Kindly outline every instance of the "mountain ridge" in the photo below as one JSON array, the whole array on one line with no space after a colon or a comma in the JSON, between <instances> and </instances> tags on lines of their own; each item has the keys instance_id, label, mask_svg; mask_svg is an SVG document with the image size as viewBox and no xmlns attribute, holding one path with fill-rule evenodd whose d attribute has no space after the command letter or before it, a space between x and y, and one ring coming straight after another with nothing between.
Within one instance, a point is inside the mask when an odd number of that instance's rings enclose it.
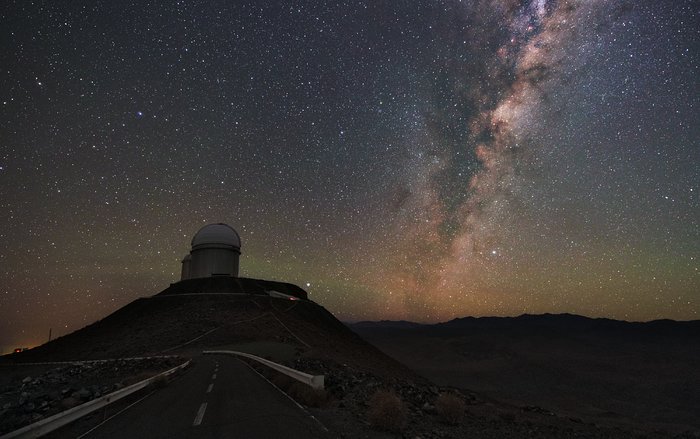
<instances>
[{"instance_id":1,"label":"mountain ridge","mask_svg":"<svg viewBox=\"0 0 700 439\"><path fill-rule=\"evenodd\" d=\"M657 319L643 322L622 320L600 317L595 318L569 313L554 314L550 313L538 314L526 314L516 316L491 316L475 317L471 316L459 317L444 322L430 323L423 323L401 320L362 321L352 323L345 323L351 328L361 330L371 329L378 330L407 330L440 331L455 331L474 328L485 329L542 328L559 328L571 330L588 330L597 331L604 330L658 332L666 333L677 331L689 331L693 334L700 335L700 320L685 320Z\"/></svg>"}]
</instances>

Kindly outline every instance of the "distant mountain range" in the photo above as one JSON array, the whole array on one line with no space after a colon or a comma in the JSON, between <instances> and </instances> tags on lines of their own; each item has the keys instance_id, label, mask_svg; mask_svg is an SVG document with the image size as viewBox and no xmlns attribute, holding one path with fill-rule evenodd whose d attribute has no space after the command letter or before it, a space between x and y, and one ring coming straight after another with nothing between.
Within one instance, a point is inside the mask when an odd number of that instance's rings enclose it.
<instances>
[{"instance_id":1,"label":"distant mountain range","mask_svg":"<svg viewBox=\"0 0 700 439\"><path fill-rule=\"evenodd\" d=\"M439 335L457 335L467 330L500 330L505 331L512 330L536 332L564 331L569 332L608 332L621 334L630 333L664 335L700 336L700 320L680 321L665 319L643 322L632 322L603 318L593 318L572 314L547 314L538 315L526 314L515 317L468 317L456 318L446 322L431 324L423 324L404 320L394 321L387 320L375 321L363 321L347 325L358 332L385 330L412 330Z\"/></svg>"}]
</instances>

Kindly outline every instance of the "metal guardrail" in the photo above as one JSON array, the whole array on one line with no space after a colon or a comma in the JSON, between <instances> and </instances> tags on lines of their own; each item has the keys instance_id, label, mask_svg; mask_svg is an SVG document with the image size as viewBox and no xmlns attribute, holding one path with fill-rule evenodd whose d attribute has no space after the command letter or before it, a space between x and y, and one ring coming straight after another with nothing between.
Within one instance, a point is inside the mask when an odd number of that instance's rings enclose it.
<instances>
[{"instance_id":1,"label":"metal guardrail","mask_svg":"<svg viewBox=\"0 0 700 439\"><path fill-rule=\"evenodd\" d=\"M154 356L130 357L118 358L114 358L95 360L79 360L67 361L45 362L34 362L14 363L0 364L0 367L5 366L15 367L16 366L52 365L72 365L95 364L99 364L117 361L137 361L153 359L176 358L176 355L158 355Z\"/></svg>"},{"instance_id":2,"label":"metal guardrail","mask_svg":"<svg viewBox=\"0 0 700 439\"><path fill-rule=\"evenodd\" d=\"M254 360L290 377L305 384L306 384L315 389L324 389L324 385L325 375L311 375L291 368L271 361L251 354L235 351L203 351L203 354L220 354L242 356Z\"/></svg>"},{"instance_id":3,"label":"metal guardrail","mask_svg":"<svg viewBox=\"0 0 700 439\"><path fill-rule=\"evenodd\" d=\"M189 365L190 359L188 361L176 367L152 377L90 401L65 411L59 413L9 433L0 437L0 439L29 438L36 438L51 432L111 403L116 401L144 388L159 378L168 376Z\"/></svg>"}]
</instances>

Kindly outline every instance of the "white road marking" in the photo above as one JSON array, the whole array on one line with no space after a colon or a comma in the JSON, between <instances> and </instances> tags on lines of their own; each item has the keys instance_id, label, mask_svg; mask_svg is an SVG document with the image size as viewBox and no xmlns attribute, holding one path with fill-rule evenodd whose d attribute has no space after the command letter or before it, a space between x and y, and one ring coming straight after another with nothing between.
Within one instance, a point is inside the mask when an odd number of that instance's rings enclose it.
<instances>
[{"instance_id":1,"label":"white road marking","mask_svg":"<svg viewBox=\"0 0 700 439\"><path fill-rule=\"evenodd\" d=\"M217 374L215 372L212 377L212 380L215 380L217 378Z\"/></svg>"},{"instance_id":2,"label":"white road marking","mask_svg":"<svg viewBox=\"0 0 700 439\"><path fill-rule=\"evenodd\" d=\"M207 403L205 402L206 403L202 403L196 416L193 423L193 426L197 426L201 424L204 415L207 407Z\"/></svg>"},{"instance_id":3,"label":"white road marking","mask_svg":"<svg viewBox=\"0 0 700 439\"><path fill-rule=\"evenodd\" d=\"M210 393L212 391L213 387L213 385L215 384L211 383L208 388L206 392L206 393Z\"/></svg>"}]
</instances>

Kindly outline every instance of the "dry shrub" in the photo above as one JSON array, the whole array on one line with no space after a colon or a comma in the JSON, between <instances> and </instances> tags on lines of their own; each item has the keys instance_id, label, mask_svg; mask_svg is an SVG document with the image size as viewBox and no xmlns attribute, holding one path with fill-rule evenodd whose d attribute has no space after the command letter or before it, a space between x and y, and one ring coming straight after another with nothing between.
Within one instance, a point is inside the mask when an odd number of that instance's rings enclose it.
<instances>
[{"instance_id":1,"label":"dry shrub","mask_svg":"<svg viewBox=\"0 0 700 439\"><path fill-rule=\"evenodd\" d=\"M403 401L393 392L385 390L379 390L374 393L369 402L368 419L371 425L376 428L395 432L399 432L405 427L407 419L407 410Z\"/></svg>"},{"instance_id":2,"label":"dry shrub","mask_svg":"<svg viewBox=\"0 0 700 439\"><path fill-rule=\"evenodd\" d=\"M514 413L509 411L500 411L500 410L497 412L497 416L503 420L510 423L514 422L516 418Z\"/></svg>"},{"instance_id":3,"label":"dry shrub","mask_svg":"<svg viewBox=\"0 0 700 439\"><path fill-rule=\"evenodd\" d=\"M307 406L314 407L324 407L329 401L329 395L324 389L315 389L305 384L298 382L294 382L287 390L288 394L297 401Z\"/></svg>"},{"instance_id":4,"label":"dry shrub","mask_svg":"<svg viewBox=\"0 0 700 439\"><path fill-rule=\"evenodd\" d=\"M441 393L436 400L435 407L436 411L443 421L450 424L459 424L463 417L466 407L466 405L462 398L455 394L451 393Z\"/></svg>"}]
</instances>

